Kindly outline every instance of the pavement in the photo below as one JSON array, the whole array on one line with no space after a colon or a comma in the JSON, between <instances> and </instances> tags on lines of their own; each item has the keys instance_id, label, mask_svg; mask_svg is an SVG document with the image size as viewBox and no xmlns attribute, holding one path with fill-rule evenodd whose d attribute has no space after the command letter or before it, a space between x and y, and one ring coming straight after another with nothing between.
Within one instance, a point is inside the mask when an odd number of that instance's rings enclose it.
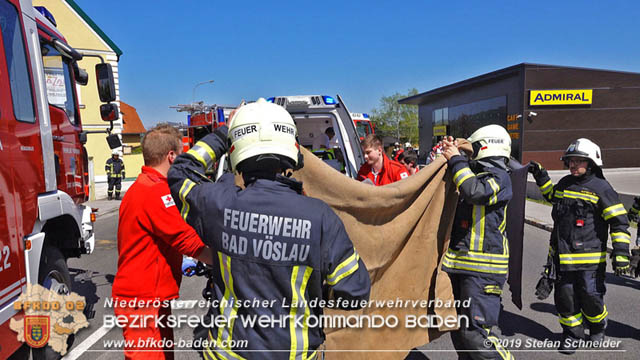
<instances>
[{"instance_id":1,"label":"pavement","mask_svg":"<svg viewBox=\"0 0 640 360\"><path fill-rule=\"evenodd\" d=\"M93 200L86 203L87 206L98 209L97 215L98 217L107 215L119 211L120 202L121 200L107 200L107 192L108 186L106 182L100 183L95 183L95 193L96 200ZM125 194L129 187L133 184L134 180L130 180L122 182L121 199L123 198Z\"/></svg>"}]
</instances>

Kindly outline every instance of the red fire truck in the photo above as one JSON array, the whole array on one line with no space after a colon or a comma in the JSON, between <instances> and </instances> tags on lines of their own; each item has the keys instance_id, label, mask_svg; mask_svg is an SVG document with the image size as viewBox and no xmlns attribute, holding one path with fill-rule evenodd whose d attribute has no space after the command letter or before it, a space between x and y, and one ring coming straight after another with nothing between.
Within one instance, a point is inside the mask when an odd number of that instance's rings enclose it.
<instances>
[{"instance_id":1,"label":"red fire truck","mask_svg":"<svg viewBox=\"0 0 640 360\"><path fill-rule=\"evenodd\" d=\"M183 138L183 143L184 151L186 151L196 143L201 138L212 131L219 126L225 124L231 111L236 107L231 106L217 105L208 105L200 102L189 104L182 104L175 106L169 106L180 112L188 112L187 119L187 132Z\"/></svg>"},{"instance_id":2,"label":"red fire truck","mask_svg":"<svg viewBox=\"0 0 640 360\"><path fill-rule=\"evenodd\" d=\"M76 91L76 84L87 85L88 73L79 68L77 62L84 56L68 45L64 37L55 27L55 20L45 8L34 9L30 0L0 0L0 89L0 159L0 358L6 358L21 346L14 332L9 329L9 321L12 317L21 318L22 314L13 308L13 303L26 288L27 283L40 284L61 294L68 293L71 287L71 280L65 259L91 253L94 247L93 223L96 214L83 203L88 200L88 159L85 147L87 132L83 132ZM110 65L103 62L95 67L100 100L108 103L101 106L101 117L107 121L116 120L118 115L117 105L110 102L115 100L115 86ZM47 348L32 351L34 358L49 358Z\"/></svg>"},{"instance_id":3,"label":"red fire truck","mask_svg":"<svg viewBox=\"0 0 640 360\"><path fill-rule=\"evenodd\" d=\"M367 135L375 133L375 129L374 125L371 121L368 114L364 113L351 113L352 118L358 134L360 140L363 140Z\"/></svg>"}]
</instances>

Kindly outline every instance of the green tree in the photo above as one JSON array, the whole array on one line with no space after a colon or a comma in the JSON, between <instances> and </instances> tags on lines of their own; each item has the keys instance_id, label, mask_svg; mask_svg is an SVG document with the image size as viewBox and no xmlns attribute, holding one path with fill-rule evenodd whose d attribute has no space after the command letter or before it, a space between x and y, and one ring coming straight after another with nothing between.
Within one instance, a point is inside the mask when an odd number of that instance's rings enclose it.
<instances>
[{"instance_id":1,"label":"green tree","mask_svg":"<svg viewBox=\"0 0 640 360\"><path fill-rule=\"evenodd\" d=\"M418 141L419 136L418 129L418 107L414 105L402 105L398 103L398 100L418 94L418 90L414 88L409 90L406 94L396 93L389 96L383 96L380 100L379 106L375 108L371 111L371 121L376 125L376 133L381 136L390 136L395 138L400 142L409 142L415 145Z\"/></svg>"}]
</instances>

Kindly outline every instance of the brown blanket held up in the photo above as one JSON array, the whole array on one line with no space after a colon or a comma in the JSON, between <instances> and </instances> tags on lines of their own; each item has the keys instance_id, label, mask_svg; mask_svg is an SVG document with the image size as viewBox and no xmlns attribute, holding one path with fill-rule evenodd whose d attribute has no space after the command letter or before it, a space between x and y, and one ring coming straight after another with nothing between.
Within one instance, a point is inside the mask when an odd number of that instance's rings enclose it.
<instances>
[{"instance_id":1,"label":"brown blanket held up","mask_svg":"<svg viewBox=\"0 0 640 360\"><path fill-rule=\"evenodd\" d=\"M387 186L377 187L352 180L333 169L304 149L305 167L293 176L303 182L306 194L324 200L333 208L342 220L357 250L368 268L372 281L371 300L393 300L395 305L380 307L374 305L355 312L325 311L330 315L380 315L385 318L394 315L399 321L396 327L369 328L365 321L362 328L325 328L327 359L369 359L372 354L365 352L332 352L338 350L392 350L388 352L376 352L376 358L391 359L403 359L408 353L396 350L409 350L435 339L444 331L452 329L444 326L432 328L407 328L405 322L407 316L425 316L429 314L455 318L456 312L454 308L442 306L397 306L396 300L429 300L440 299L446 302L453 299L450 281L447 275L440 270L440 262L447 247L457 201L456 189L446 171L446 161L442 156L415 175Z\"/></svg>"}]
</instances>

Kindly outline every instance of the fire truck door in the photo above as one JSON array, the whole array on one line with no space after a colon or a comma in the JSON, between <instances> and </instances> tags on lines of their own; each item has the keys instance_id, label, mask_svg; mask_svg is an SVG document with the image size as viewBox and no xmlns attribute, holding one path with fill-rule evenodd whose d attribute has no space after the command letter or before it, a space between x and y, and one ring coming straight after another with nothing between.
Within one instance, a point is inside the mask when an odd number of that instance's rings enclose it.
<instances>
[{"instance_id":1,"label":"fire truck door","mask_svg":"<svg viewBox=\"0 0 640 360\"><path fill-rule=\"evenodd\" d=\"M37 176L30 171L31 165L22 163L22 161L32 161L31 156L42 148L33 146L31 140L22 139L39 127L37 127L29 67L23 32L18 9L14 4L5 0L0 0L0 88L4 90L0 91L0 310L19 295L25 282L24 261L22 254L24 249L23 238L32 229L37 213L36 207L37 195L33 188L21 187L24 176L34 176L33 181L37 181ZM3 318L6 314L0 312L0 324L7 320ZM30 212L32 220L27 220L26 212Z\"/></svg>"}]
</instances>

